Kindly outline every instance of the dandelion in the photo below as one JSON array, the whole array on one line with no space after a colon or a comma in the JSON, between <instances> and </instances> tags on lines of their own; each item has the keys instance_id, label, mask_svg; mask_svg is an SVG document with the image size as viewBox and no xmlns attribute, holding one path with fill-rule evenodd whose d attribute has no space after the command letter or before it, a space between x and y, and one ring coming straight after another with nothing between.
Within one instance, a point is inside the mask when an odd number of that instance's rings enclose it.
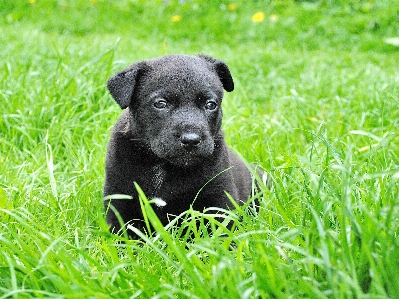
<instances>
[{"instance_id":1,"label":"dandelion","mask_svg":"<svg viewBox=\"0 0 399 299\"><path fill-rule=\"evenodd\" d=\"M270 21L274 22L278 21L279 17L279 16L275 14L271 14L269 17Z\"/></svg>"},{"instance_id":2,"label":"dandelion","mask_svg":"<svg viewBox=\"0 0 399 299\"><path fill-rule=\"evenodd\" d=\"M251 19L253 21L251 22L259 23L264 21L265 15L263 12L258 12L254 14Z\"/></svg>"},{"instance_id":3,"label":"dandelion","mask_svg":"<svg viewBox=\"0 0 399 299\"><path fill-rule=\"evenodd\" d=\"M29 5L30 4L32 4L36 3L36 0L28 0Z\"/></svg>"},{"instance_id":4,"label":"dandelion","mask_svg":"<svg viewBox=\"0 0 399 299\"><path fill-rule=\"evenodd\" d=\"M384 42L391 45L396 46L398 46L399 48L399 37L394 37L390 38L384 38Z\"/></svg>"},{"instance_id":5,"label":"dandelion","mask_svg":"<svg viewBox=\"0 0 399 299\"><path fill-rule=\"evenodd\" d=\"M173 17L172 15L171 21L175 23L176 22L182 21L180 20L183 18L179 15L174 15Z\"/></svg>"},{"instance_id":6,"label":"dandelion","mask_svg":"<svg viewBox=\"0 0 399 299\"><path fill-rule=\"evenodd\" d=\"M229 4L227 7L227 8L229 11L233 11L237 10L237 5L235 4Z\"/></svg>"}]
</instances>

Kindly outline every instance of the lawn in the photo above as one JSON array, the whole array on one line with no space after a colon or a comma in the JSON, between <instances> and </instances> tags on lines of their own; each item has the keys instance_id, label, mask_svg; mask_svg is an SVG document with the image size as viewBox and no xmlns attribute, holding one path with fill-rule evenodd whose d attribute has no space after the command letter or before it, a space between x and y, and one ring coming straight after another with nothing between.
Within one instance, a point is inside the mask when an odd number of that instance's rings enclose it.
<instances>
[{"instance_id":1,"label":"lawn","mask_svg":"<svg viewBox=\"0 0 399 299\"><path fill-rule=\"evenodd\" d=\"M399 89L399 1L318 0L310 1L206 1L202 0L180 1L108 0L66 1L19 0L0 2L0 298L344 298L399 298ZM226 232L223 221L201 211L188 211L181 226L161 227L143 193L141 199L157 234L142 236L142 240L129 240L109 234L104 218L102 192L106 147L112 128L121 111L106 90L106 81L111 75L136 61L171 53L208 54L227 62L235 81L235 91L225 94L223 126L228 144L248 161L256 164L272 176L273 189L264 188L258 214L248 208L229 212L224 220L234 222L234 230ZM205 217L213 225L209 230L201 226Z\"/></svg>"}]
</instances>

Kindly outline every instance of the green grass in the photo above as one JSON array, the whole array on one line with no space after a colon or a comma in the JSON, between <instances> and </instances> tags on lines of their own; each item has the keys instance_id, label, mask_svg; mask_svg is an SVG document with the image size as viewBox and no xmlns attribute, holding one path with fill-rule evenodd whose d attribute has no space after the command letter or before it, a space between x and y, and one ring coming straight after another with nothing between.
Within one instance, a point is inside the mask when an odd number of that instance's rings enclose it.
<instances>
[{"instance_id":1,"label":"green grass","mask_svg":"<svg viewBox=\"0 0 399 299\"><path fill-rule=\"evenodd\" d=\"M37 1L33 5L26 1L4 1L0 5L0 257L0 298L322 298L399 298L399 235L399 70L399 48L385 42L385 38L399 37L399 1L273 1L235 2L238 8L230 12L227 1L140 1ZM189 210L181 226L161 227L144 195L140 199L159 237L143 236L143 241L121 241L107 232L102 204L105 153L110 131L121 111L106 90L105 81L115 72L138 60L159 56L168 53L206 53L228 62L236 84L235 91L224 96L224 126L227 142L247 160L258 164L272 175L274 186L271 191L264 189L260 212L252 217L243 208L226 216L237 228L232 232L226 231L222 220L211 216L218 211L210 209L208 216ZM250 16L259 11L265 12L265 20L254 24ZM212 237L203 225L205 217L212 225ZM195 239L188 243L186 232L191 232ZM182 17L178 23L170 20L175 14Z\"/></svg>"}]
</instances>

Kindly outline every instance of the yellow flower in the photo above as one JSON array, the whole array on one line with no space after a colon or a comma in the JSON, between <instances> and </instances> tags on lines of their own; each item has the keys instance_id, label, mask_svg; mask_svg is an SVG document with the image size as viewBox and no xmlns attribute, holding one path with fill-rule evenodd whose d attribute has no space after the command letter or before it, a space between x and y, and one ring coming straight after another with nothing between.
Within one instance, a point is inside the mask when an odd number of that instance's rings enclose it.
<instances>
[{"instance_id":1,"label":"yellow flower","mask_svg":"<svg viewBox=\"0 0 399 299\"><path fill-rule=\"evenodd\" d=\"M99 1L95 0L90 0L90 1L91 4L95 4Z\"/></svg>"},{"instance_id":2,"label":"yellow flower","mask_svg":"<svg viewBox=\"0 0 399 299\"><path fill-rule=\"evenodd\" d=\"M274 22L278 21L279 17L279 16L275 14L271 14L269 17L270 21Z\"/></svg>"},{"instance_id":3,"label":"yellow flower","mask_svg":"<svg viewBox=\"0 0 399 299\"><path fill-rule=\"evenodd\" d=\"M235 4L229 4L227 7L227 8L229 11L233 11L237 10L237 5Z\"/></svg>"},{"instance_id":4,"label":"yellow flower","mask_svg":"<svg viewBox=\"0 0 399 299\"><path fill-rule=\"evenodd\" d=\"M28 0L29 4L33 4L36 3L36 0Z\"/></svg>"},{"instance_id":5,"label":"yellow flower","mask_svg":"<svg viewBox=\"0 0 399 299\"><path fill-rule=\"evenodd\" d=\"M182 17L179 15L174 15L174 17L173 15L171 19L172 21L173 22L177 22L181 21Z\"/></svg>"},{"instance_id":6,"label":"yellow flower","mask_svg":"<svg viewBox=\"0 0 399 299\"><path fill-rule=\"evenodd\" d=\"M254 14L251 19L253 23L254 22L259 23L259 22L263 22L265 17L265 14L262 12L258 12Z\"/></svg>"}]
</instances>

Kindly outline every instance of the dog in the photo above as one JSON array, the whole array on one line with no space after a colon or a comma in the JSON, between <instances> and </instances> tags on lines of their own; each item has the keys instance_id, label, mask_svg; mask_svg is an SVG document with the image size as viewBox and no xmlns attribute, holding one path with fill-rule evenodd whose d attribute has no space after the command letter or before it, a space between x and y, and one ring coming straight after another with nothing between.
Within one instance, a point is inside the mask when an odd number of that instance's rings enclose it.
<instances>
[{"instance_id":1,"label":"dog","mask_svg":"<svg viewBox=\"0 0 399 299\"><path fill-rule=\"evenodd\" d=\"M114 99L124 111L114 126L107 150L104 189L106 220L112 232L120 233L122 228L114 211L116 210L125 224L130 224L141 230L145 229L142 212L134 182L138 184L149 199L158 198L163 200L164 206L153 206L162 224L166 225L172 215L178 215L191 208L202 212L205 208L214 207L229 209L235 208L226 192L241 205L247 201L253 190L254 180L251 172L243 161L226 145L221 127L222 121L222 100L224 91L231 92L234 88L234 83L229 69L225 63L210 56L200 54L195 56L183 55L168 55L136 63L110 78L107 83L108 90ZM131 199L120 199L108 196L119 194L129 195ZM128 235L135 239L135 234L128 229ZM110 204L115 208L110 210Z\"/></svg>"}]
</instances>

